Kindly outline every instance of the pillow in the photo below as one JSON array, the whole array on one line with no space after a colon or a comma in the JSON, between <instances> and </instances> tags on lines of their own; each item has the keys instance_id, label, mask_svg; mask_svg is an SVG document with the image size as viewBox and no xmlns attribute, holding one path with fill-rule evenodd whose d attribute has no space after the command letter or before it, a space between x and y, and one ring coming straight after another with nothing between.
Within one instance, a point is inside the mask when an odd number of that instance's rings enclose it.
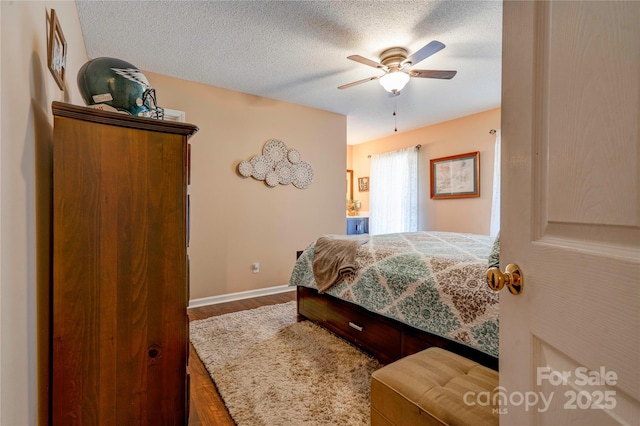
<instances>
[{"instance_id":1,"label":"pillow","mask_svg":"<svg viewBox=\"0 0 640 426\"><path fill-rule=\"evenodd\" d=\"M498 233L495 240L494 241L491 251L488 258L488 268L495 267L499 268L500 258L499 260L500 250L500 234L498 231Z\"/></svg>"}]
</instances>

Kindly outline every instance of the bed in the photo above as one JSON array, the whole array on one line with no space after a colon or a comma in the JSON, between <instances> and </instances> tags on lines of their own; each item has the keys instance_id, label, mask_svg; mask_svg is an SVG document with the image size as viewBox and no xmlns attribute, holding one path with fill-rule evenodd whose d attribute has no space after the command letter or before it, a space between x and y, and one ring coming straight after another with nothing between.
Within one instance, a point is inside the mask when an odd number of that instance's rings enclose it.
<instances>
[{"instance_id":1,"label":"bed","mask_svg":"<svg viewBox=\"0 0 640 426\"><path fill-rule=\"evenodd\" d=\"M479 235L427 231L366 236L366 242L359 240L354 252L354 264L346 276L327 289L322 276L319 292L313 266L317 244L327 255L326 247L318 245L320 238L299 254L291 275L290 285L297 287L298 314L321 325L375 356L384 364L432 346L442 347L494 369L498 370L498 293L491 291L486 284L486 273L489 259L495 251L495 238ZM337 240L348 240L352 236L325 236Z\"/></svg>"}]
</instances>

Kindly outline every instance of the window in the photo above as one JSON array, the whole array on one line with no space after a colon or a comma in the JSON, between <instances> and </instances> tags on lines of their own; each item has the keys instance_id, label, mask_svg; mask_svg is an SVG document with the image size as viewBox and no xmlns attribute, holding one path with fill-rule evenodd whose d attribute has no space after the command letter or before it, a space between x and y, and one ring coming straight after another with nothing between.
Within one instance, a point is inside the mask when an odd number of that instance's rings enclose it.
<instances>
[{"instance_id":1,"label":"window","mask_svg":"<svg viewBox=\"0 0 640 426\"><path fill-rule=\"evenodd\" d=\"M415 146L401 150L372 155L370 178L370 213L369 230L371 234L381 234L399 232L408 232L417 231L418 225L418 150Z\"/></svg>"}]
</instances>

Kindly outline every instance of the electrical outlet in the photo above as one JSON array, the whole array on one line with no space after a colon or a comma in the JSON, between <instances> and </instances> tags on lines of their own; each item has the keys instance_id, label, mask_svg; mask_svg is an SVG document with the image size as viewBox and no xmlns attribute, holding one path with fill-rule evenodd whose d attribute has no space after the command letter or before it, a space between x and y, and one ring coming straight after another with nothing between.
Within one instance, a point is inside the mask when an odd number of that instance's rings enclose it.
<instances>
[{"instance_id":1,"label":"electrical outlet","mask_svg":"<svg viewBox=\"0 0 640 426\"><path fill-rule=\"evenodd\" d=\"M258 263L253 263L252 266L252 271L253 273L257 273L259 272L260 264Z\"/></svg>"}]
</instances>

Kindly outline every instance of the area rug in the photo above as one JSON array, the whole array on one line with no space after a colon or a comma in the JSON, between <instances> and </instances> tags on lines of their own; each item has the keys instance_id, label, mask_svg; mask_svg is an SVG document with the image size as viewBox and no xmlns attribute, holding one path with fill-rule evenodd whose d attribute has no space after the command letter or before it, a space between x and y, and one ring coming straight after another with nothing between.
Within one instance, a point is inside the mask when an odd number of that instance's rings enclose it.
<instances>
[{"instance_id":1,"label":"area rug","mask_svg":"<svg viewBox=\"0 0 640 426\"><path fill-rule=\"evenodd\" d=\"M296 302L289 302L190 322L190 340L211 376L232 417L238 426L307 425L368 425L370 414L370 374L381 366L377 361L343 340L309 321L296 322Z\"/></svg>"}]
</instances>

